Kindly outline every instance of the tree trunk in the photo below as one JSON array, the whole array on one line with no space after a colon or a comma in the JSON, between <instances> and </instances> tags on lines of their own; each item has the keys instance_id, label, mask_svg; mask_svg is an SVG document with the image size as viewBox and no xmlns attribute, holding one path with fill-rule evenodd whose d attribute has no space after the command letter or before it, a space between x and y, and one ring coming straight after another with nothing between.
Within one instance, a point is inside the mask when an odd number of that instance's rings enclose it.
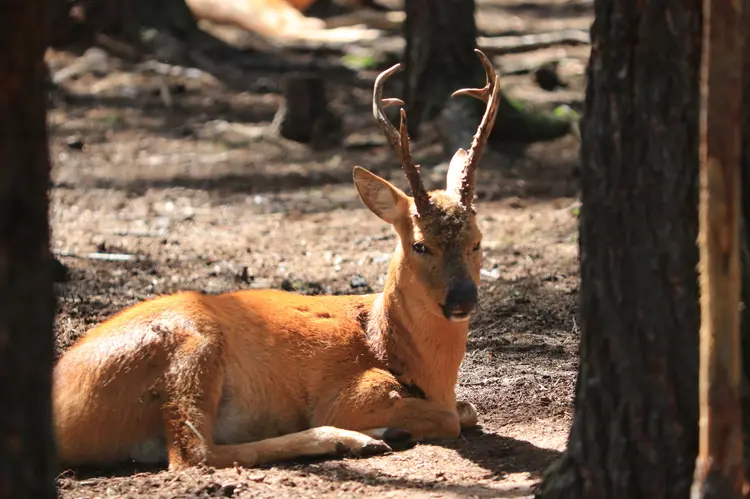
<instances>
[{"instance_id":1,"label":"tree trunk","mask_svg":"<svg viewBox=\"0 0 750 499\"><path fill-rule=\"evenodd\" d=\"M330 109L329 103L326 92L326 85L323 79L319 77L311 77L292 74L284 77L282 85L284 100L278 111L274 120L274 125L281 137L298 142L308 144L314 149L321 150L330 149L340 145L344 136L341 118ZM323 18L340 11L340 6L330 1L316 1L307 11L307 15Z\"/></svg>"},{"instance_id":2,"label":"tree trunk","mask_svg":"<svg viewBox=\"0 0 750 499\"><path fill-rule=\"evenodd\" d=\"M297 142L309 144L313 149L323 150L332 148L340 145L343 138L342 120L329 109L324 80L319 78L296 76L292 75L284 78L282 85L284 99L274 119L274 124L280 136Z\"/></svg>"},{"instance_id":3,"label":"tree trunk","mask_svg":"<svg viewBox=\"0 0 750 499\"><path fill-rule=\"evenodd\" d=\"M413 139L417 137L421 123L437 118L446 151L452 155L457 148L468 146L484 110L481 102L467 98L450 99L451 93L460 88L482 86L485 79L485 73L474 52L476 45L475 0L405 0L406 18L404 25L406 44L404 59L406 82L403 93L409 117L409 132ZM518 103L511 100L502 92L496 123L491 136L492 141L512 141L529 142L555 139L570 132L570 119L546 115L526 110Z\"/></svg>"},{"instance_id":4,"label":"tree trunk","mask_svg":"<svg viewBox=\"0 0 750 499\"><path fill-rule=\"evenodd\" d=\"M743 373L742 386L743 449L744 459L744 473L746 483L750 483L750 56L750 34L746 30L744 42L744 60L742 77L743 81L742 110L742 164L741 173L742 183L741 190L743 194L741 202L741 230L743 235L740 250L740 255L742 270L742 298L741 317L742 369ZM747 26L750 21L750 9L746 8L743 12L743 26Z\"/></svg>"},{"instance_id":5,"label":"tree trunk","mask_svg":"<svg viewBox=\"0 0 750 499\"><path fill-rule=\"evenodd\" d=\"M741 276L739 262L740 170L742 71L743 58L742 9L740 4L716 0L705 0L703 14L700 139L700 199L699 212L700 284L701 310L699 392L699 451L691 494L692 499L738 499L742 497L743 479L742 433L740 399L740 362L739 309Z\"/></svg>"},{"instance_id":6,"label":"tree trunk","mask_svg":"<svg viewBox=\"0 0 750 499\"><path fill-rule=\"evenodd\" d=\"M51 373L53 358L53 321L55 305L51 277L52 256L49 250L48 193L50 168L46 129L44 48L45 29L40 29L39 20L44 18L46 1L10 0L5 2L0 23L0 121L0 402L0 498L51 498L56 496L54 450L51 420Z\"/></svg>"},{"instance_id":7,"label":"tree trunk","mask_svg":"<svg viewBox=\"0 0 750 499\"><path fill-rule=\"evenodd\" d=\"M688 498L697 449L698 399L698 335L699 315L697 277L698 129L699 69L701 53L701 1L596 0L585 114L582 123L582 204L580 228L581 274L581 354L573 423L566 453L547 473L537 498L614 499Z\"/></svg>"}]
</instances>

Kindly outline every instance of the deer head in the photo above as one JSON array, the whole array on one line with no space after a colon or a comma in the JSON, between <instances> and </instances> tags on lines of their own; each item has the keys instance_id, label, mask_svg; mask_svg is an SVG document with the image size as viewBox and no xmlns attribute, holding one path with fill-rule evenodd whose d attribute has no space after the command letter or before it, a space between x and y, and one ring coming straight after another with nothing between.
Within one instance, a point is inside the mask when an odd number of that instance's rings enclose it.
<instances>
[{"instance_id":1,"label":"deer head","mask_svg":"<svg viewBox=\"0 0 750 499\"><path fill-rule=\"evenodd\" d=\"M354 183L363 202L376 215L393 226L399 238L389 277L419 288L416 293L425 297L424 304L431 312L452 321L467 321L478 303L478 289L482 260L481 243L482 235L477 224L474 204L475 172L495 120L498 104L499 79L487 57L476 49L486 71L487 81L484 88L457 90L452 96L465 95L477 98L486 103L486 109L468 152L461 148L455 153L449 165L446 189L428 192L421 181L419 166L412 160L405 110L401 109L401 122L398 130L385 118L384 107L405 105L402 100L382 97L384 82L402 66L397 64L379 75L374 85L373 98L373 113L391 147L396 151L409 184L412 197L386 180L361 167L354 167Z\"/></svg>"}]
</instances>

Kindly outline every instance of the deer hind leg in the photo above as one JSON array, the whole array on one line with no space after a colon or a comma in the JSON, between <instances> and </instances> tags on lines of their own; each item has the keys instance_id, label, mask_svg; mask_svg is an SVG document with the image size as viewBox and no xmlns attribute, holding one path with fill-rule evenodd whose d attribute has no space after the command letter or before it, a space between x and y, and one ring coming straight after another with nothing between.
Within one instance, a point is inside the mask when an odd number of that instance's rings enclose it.
<instances>
[{"instance_id":1,"label":"deer hind leg","mask_svg":"<svg viewBox=\"0 0 750 499\"><path fill-rule=\"evenodd\" d=\"M331 427L321 427L254 442L231 444L215 444L213 435L224 379L220 348L208 341L204 337L194 336L183 342L179 352L174 356L180 361L167 373L169 397L163 408L167 448L170 469L174 470L203 463L218 468L230 467L236 463L247 468L267 463L304 457L351 455L363 456L387 452L392 450L385 442L362 433Z\"/></svg>"},{"instance_id":2,"label":"deer hind leg","mask_svg":"<svg viewBox=\"0 0 750 499\"><path fill-rule=\"evenodd\" d=\"M361 457L388 452L392 450L390 446L381 440L359 432L328 426L322 426L294 433L250 443L214 446L206 464L217 467L229 467L235 463L242 464L242 457L250 455L254 456L253 466L282 461L296 459L302 457L331 457L349 455Z\"/></svg>"},{"instance_id":3,"label":"deer hind leg","mask_svg":"<svg viewBox=\"0 0 750 499\"><path fill-rule=\"evenodd\" d=\"M216 336L199 334L182 333L179 347L172 356L170 365L164 377L166 397L162 410L165 437L170 470L175 470L209 461L213 447L213 431L224 381L221 346ZM253 454L242 456L241 464L252 465L255 458Z\"/></svg>"}]
</instances>

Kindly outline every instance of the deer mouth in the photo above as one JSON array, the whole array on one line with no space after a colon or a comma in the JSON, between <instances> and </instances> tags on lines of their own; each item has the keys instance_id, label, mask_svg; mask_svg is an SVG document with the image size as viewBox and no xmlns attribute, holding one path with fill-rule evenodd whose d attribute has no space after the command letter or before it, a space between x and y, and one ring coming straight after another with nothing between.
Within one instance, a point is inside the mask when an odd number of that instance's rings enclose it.
<instances>
[{"instance_id":1,"label":"deer mouth","mask_svg":"<svg viewBox=\"0 0 750 499\"><path fill-rule=\"evenodd\" d=\"M459 312L451 315L448 319L453 322L465 322L469 320L471 313L469 312Z\"/></svg>"},{"instance_id":2,"label":"deer mouth","mask_svg":"<svg viewBox=\"0 0 750 499\"><path fill-rule=\"evenodd\" d=\"M468 307L456 307L450 308L444 305L442 305L443 314L445 318L452 322L464 322L468 321L474 309L474 306Z\"/></svg>"}]
</instances>

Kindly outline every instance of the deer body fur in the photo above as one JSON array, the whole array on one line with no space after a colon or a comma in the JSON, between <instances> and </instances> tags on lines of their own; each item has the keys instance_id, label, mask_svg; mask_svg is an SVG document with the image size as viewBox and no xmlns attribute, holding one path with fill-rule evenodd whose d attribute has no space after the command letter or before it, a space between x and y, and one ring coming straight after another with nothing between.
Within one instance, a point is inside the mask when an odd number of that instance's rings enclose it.
<instances>
[{"instance_id":1,"label":"deer body fur","mask_svg":"<svg viewBox=\"0 0 750 499\"><path fill-rule=\"evenodd\" d=\"M476 304L481 262L480 239L472 202L478 145L485 141L495 115L498 80L481 52L489 76L486 89L460 91L487 101L489 108L469 153L459 149L449 169L448 190L425 192L410 156L403 111L400 134L383 122L382 106L398 102L381 98L382 83L397 67L383 73L374 86L374 113L397 151L414 195L413 199L385 180L359 167L353 175L360 196L371 211L394 227L399 239L382 293L359 296L306 296L274 290L251 290L215 295L185 292L149 300L128 308L91 330L60 358L53 375L54 427L62 466L100 464L132 459L141 462L167 461L171 470L203 463L216 467L249 466L304 456L377 453L419 440L457 437L462 428L477 424L476 410L469 402L456 402L455 389L459 367L465 353L469 317Z\"/></svg>"}]
</instances>

